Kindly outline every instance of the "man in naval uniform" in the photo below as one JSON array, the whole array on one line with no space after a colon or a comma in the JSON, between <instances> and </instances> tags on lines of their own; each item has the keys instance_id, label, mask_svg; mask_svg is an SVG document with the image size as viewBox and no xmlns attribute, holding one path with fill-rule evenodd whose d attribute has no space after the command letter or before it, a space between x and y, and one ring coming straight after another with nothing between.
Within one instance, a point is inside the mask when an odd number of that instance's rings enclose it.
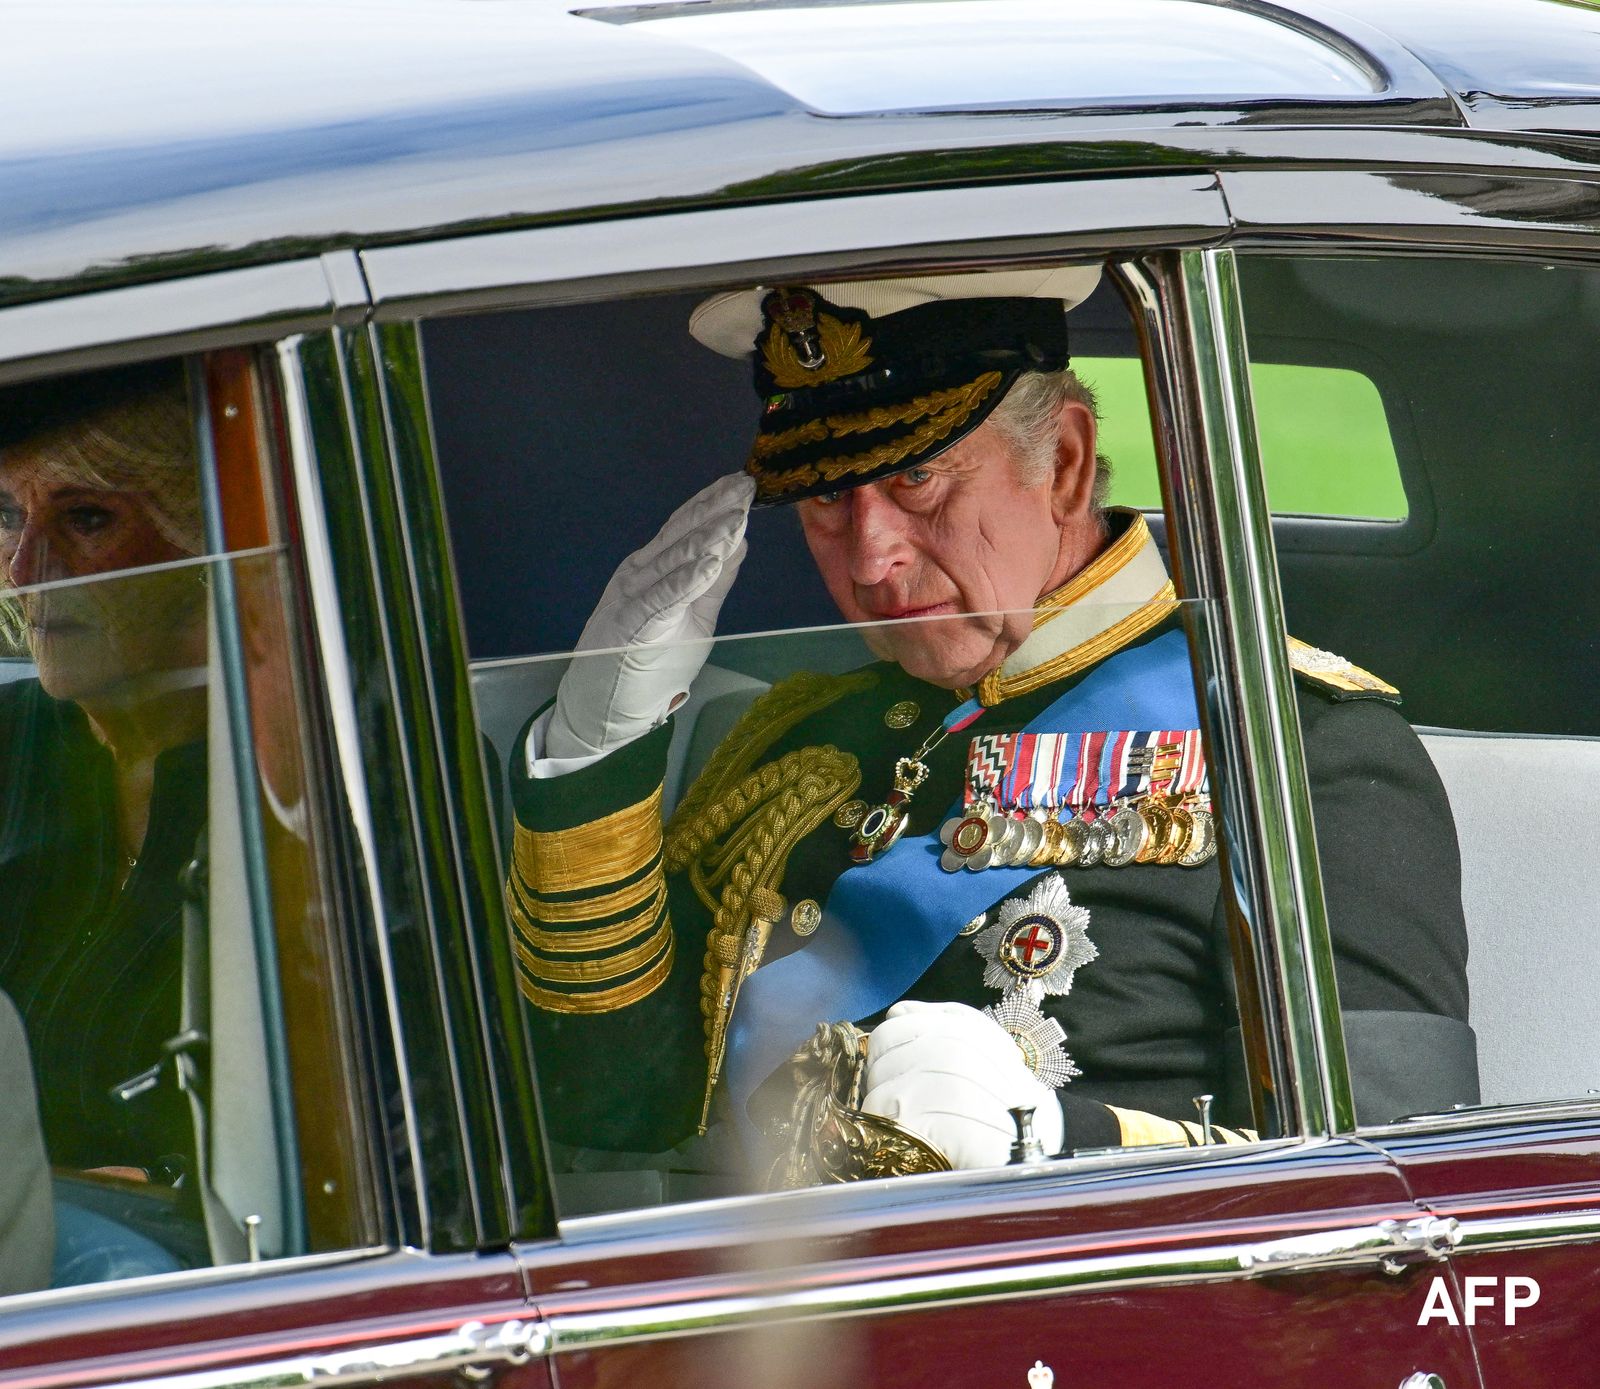
<instances>
[{"instance_id":1,"label":"man in naval uniform","mask_svg":"<svg viewBox=\"0 0 1600 1389\"><path fill-rule=\"evenodd\" d=\"M555 700L532 718L513 760L514 862L507 891L521 986L529 1002L546 1114L556 1139L588 1148L660 1152L717 1120L783 1115L791 1058L813 1038L855 1048L832 1111L923 1148L922 1168L1005 1162L1022 1107L1047 1152L1160 1142L1235 1141L1252 1121L1192 669L1171 581L1139 513L1106 510L1092 399L1068 369L1066 311L1093 289L1099 271L1079 268L752 290L707 300L690 322L697 339L729 355L751 354L764 409L746 472L706 487L615 573L579 642ZM1445 792L1388 685L1337 658L1291 642L1348 1045L1364 1119L1476 1099L1456 843ZM756 700L663 826L662 788L673 718L708 652L718 610L739 569L751 502L797 506L807 543L833 599L881 660L842 677L799 673ZM842 1172L789 1164L791 1178L917 1169L887 1158ZM1215 1126L1196 1115L1198 1095L1216 1096Z\"/></svg>"}]
</instances>

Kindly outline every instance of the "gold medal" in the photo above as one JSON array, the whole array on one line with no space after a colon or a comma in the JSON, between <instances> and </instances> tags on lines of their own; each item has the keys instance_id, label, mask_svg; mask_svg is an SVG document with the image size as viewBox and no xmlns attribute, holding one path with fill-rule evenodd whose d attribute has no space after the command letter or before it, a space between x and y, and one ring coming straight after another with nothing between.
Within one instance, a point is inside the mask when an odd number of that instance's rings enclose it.
<instances>
[{"instance_id":1,"label":"gold medal","mask_svg":"<svg viewBox=\"0 0 1600 1389\"><path fill-rule=\"evenodd\" d=\"M1136 856L1136 861L1142 863L1157 862L1167 846L1172 829L1173 813L1158 797L1145 797L1134 809L1144 822L1146 830L1145 838Z\"/></svg>"},{"instance_id":2,"label":"gold medal","mask_svg":"<svg viewBox=\"0 0 1600 1389\"><path fill-rule=\"evenodd\" d=\"M884 714L884 723L891 729L900 730L911 726L920 716L921 710L916 702L909 700L902 700L891 706Z\"/></svg>"},{"instance_id":3,"label":"gold medal","mask_svg":"<svg viewBox=\"0 0 1600 1389\"><path fill-rule=\"evenodd\" d=\"M1055 863L1064 825L1052 818L1042 822L1042 834L1040 844L1028 862L1028 867L1043 867Z\"/></svg>"},{"instance_id":4,"label":"gold medal","mask_svg":"<svg viewBox=\"0 0 1600 1389\"><path fill-rule=\"evenodd\" d=\"M797 936L808 937L816 931L821 923L822 915L820 905L813 899L803 899L795 904L790 917L791 928Z\"/></svg>"},{"instance_id":5,"label":"gold medal","mask_svg":"<svg viewBox=\"0 0 1600 1389\"><path fill-rule=\"evenodd\" d=\"M1180 804L1171 807L1171 826L1156 859L1158 863L1165 865L1177 863L1194 834L1194 822L1189 810Z\"/></svg>"},{"instance_id":6,"label":"gold medal","mask_svg":"<svg viewBox=\"0 0 1600 1389\"><path fill-rule=\"evenodd\" d=\"M1194 824L1190 843L1186 844L1177 861L1182 867L1198 867L1211 859L1217 851L1217 837L1214 818L1209 810L1198 807L1188 811Z\"/></svg>"},{"instance_id":7,"label":"gold medal","mask_svg":"<svg viewBox=\"0 0 1600 1389\"><path fill-rule=\"evenodd\" d=\"M854 829L860 822L868 809L865 800L853 799L844 803L834 812L833 819L835 825L842 829Z\"/></svg>"}]
</instances>

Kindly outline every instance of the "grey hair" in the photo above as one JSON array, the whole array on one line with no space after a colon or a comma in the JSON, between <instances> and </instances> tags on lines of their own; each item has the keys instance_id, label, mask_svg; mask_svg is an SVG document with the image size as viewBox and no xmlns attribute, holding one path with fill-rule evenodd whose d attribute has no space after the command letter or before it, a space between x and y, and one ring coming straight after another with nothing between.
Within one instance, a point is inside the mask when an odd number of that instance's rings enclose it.
<instances>
[{"instance_id":1,"label":"grey hair","mask_svg":"<svg viewBox=\"0 0 1600 1389\"><path fill-rule=\"evenodd\" d=\"M1024 486L1041 486L1054 472L1061 406L1074 401L1087 407L1098 423L1100 413L1096 393L1069 368L1053 372L1031 372L1021 375L987 419L1006 439L1014 453ZM1105 454L1097 451L1092 506L1097 514L1104 509L1112 479L1112 463Z\"/></svg>"}]
</instances>

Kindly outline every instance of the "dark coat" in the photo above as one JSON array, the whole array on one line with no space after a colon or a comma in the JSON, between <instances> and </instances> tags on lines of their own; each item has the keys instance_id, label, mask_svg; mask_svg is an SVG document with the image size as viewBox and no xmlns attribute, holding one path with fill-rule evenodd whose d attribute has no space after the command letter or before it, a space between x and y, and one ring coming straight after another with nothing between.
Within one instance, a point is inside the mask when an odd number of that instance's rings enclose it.
<instances>
[{"instance_id":1,"label":"dark coat","mask_svg":"<svg viewBox=\"0 0 1600 1389\"><path fill-rule=\"evenodd\" d=\"M1445 791L1417 737L1391 704L1306 681L1298 691L1340 995L1350 1034L1358 1103L1368 1121L1477 1098L1467 1016L1466 935L1460 902L1458 849ZM1060 870L1075 903L1088 907L1099 958L1079 970L1070 994L1044 1004L1066 1029L1068 1050L1083 1074L1062 1090L1069 1148L1118 1143L1121 1130L1106 1104L1193 1121L1195 1095L1213 1093L1222 1123L1277 1125L1246 1091L1228 924L1217 859L1196 869L1153 865ZM531 1015L545 1114L558 1140L587 1147L653 1151L673 1146L696 1126L706 1074L699 985L711 914L681 872L668 875L668 901L675 954L668 976L645 997L606 1012L572 1013L547 975L548 961L574 958L532 943L563 930L600 930L629 916L626 910L557 926L542 918L540 887L514 871L510 896L524 990L538 1003ZM789 727L735 729L759 748L751 766L769 765L793 750L830 744L860 759L860 797L872 803L889 791L894 766L956 702L956 697L882 663L840 680L838 697ZM577 855L602 847L583 827L647 799L663 778L670 730L665 727L579 772L540 782L512 769L519 845L528 831L563 832ZM824 901L834 880L849 869L849 831L827 820L793 847L780 886L786 902ZM983 963L952 921L952 940L905 997L986 1005L998 998L982 981ZM968 738L950 738L927 759L932 774L913 800L909 834L934 830L960 794ZM981 731L1005 733L1022 727L1086 673L1004 702L986 713ZM807 945L782 922L774 932L766 960ZM909 699L921 713L908 729L886 727L889 707ZM594 890L605 893L660 872L659 859ZM641 934L577 957L601 960L649 939ZM648 971L648 959L622 985Z\"/></svg>"}]
</instances>

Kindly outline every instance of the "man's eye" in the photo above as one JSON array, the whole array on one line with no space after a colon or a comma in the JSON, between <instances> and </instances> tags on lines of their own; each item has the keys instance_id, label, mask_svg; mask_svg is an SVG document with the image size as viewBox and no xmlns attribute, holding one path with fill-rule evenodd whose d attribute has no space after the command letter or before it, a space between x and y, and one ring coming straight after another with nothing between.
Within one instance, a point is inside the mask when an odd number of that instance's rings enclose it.
<instances>
[{"instance_id":1,"label":"man's eye","mask_svg":"<svg viewBox=\"0 0 1600 1389\"><path fill-rule=\"evenodd\" d=\"M816 503L823 506L831 506L840 500L843 494L839 491L818 494L811 499Z\"/></svg>"},{"instance_id":2,"label":"man's eye","mask_svg":"<svg viewBox=\"0 0 1600 1389\"><path fill-rule=\"evenodd\" d=\"M107 508L91 505L79 505L68 509L67 520L73 530L80 534L91 535L105 528L113 519L113 513Z\"/></svg>"},{"instance_id":3,"label":"man's eye","mask_svg":"<svg viewBox=\"0 0 1600 1389\"><path fill-rule=\"evenodd\" d=\"M920 486L933 478L934 474L929 468L917 467L908 470L902 475L902 480L909 486Z\"/></svg>"}]
</instances>

